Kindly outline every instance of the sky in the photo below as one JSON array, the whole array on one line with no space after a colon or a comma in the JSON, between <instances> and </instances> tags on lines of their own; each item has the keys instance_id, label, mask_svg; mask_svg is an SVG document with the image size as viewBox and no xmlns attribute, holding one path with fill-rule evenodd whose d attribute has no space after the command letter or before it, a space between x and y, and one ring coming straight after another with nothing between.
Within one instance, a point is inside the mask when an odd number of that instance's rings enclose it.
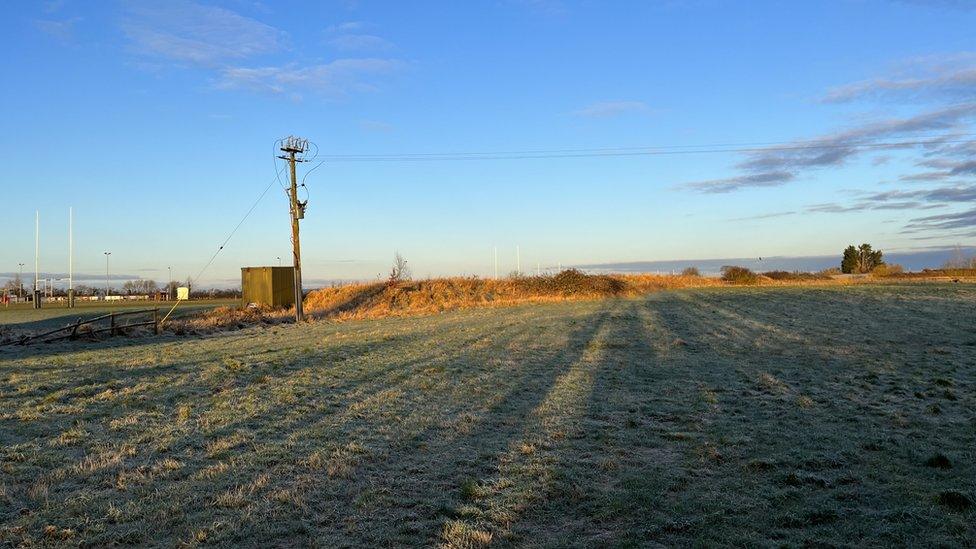
<instances>
[{"instance_id":1,"label":"sky","mask_svg":"<svg viewBox=\"0 0 976 549\"><path fill-rule=\"evenodd\" d=\"M40 217L40 271L63 274L68 269L68 209L74 212L74 270L80 280L104 278L107 250L112 278L177 278L193 277L199 285L230 286L239 283L240 266L288 264L291 246L287 199L277 179L276 140L299 135L315 143L319 156L298 168L308 206L301 235L305 279L309 285L386 275L396 250L406 257L415 276L493 275L496 248L499 273L561 266L716 258L838 255L850 243L868 242L888 252L905 252L973 245L976 227L976 2L960 0L783 2L498 0L455 2L329 1L295 4L254 1L88 2L3 2L0 104L3 207L0 273L33 272L35 209ZM210 265L209 260L265 190L269 189Z\"/></svg>"}]
</instances>

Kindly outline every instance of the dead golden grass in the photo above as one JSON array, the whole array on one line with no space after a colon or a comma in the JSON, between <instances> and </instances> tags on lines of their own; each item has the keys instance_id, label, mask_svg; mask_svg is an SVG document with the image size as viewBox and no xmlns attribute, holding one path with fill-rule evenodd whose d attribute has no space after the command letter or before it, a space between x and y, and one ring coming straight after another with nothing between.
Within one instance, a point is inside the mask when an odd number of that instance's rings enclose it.
<instances>
[{"instance_id":1,"label":"dead golden grass","mask_svg":"<svg viewBox=\"0 0 976 549\"><path fill-rule=\"evenodd\" d=\"M458 277L408 281L392 285L383 282L356 284L310 291L304 302L305 310L311 317L338 320L364 319L434 314L446 311L482 307L508 306L517 304L588 300L618 297L637 297L661 291L702 288L732 287L741 285L718 278L687 275L634 274L588 275L571 269L555 275L532 277L516 277L496 280L473 277ZM758 274L753 285L766 286L829 286L880 283L890 283L891 279L876 277L805 277L773 278ZM210 325L243 323L258 314L262 322L275 323L288 319L288 313L260 310L241 316L217 309L208 313L206 322L187 325L200 329Z\"/></svg>"},{"instance_id":2,"label":"dead golden grass","mask_svg":"<svg viewBox=\"0 0 976 549\"><path fill-rule=\"evenodd\" d=\"M553 276L508 278L500 280L456 277L404 282L393 286L383 283L358 284L312 291L305 300L306 311L315 316L344 320L430 314L451 310L479 307L502 306L532 302L551 302L596 299L610 297L638 296L661 290L720 286L724 284L717 279L679 275L587 275L574 271L565 271Z\"/></svg>"}]
</instances>

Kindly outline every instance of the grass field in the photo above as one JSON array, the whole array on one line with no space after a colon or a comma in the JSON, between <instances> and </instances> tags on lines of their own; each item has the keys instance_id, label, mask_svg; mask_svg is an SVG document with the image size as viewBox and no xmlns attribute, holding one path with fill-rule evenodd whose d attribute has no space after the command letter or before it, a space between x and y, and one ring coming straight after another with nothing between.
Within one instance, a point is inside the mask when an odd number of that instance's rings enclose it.
<instances>
[{"instance_id":1,"label":"grass field","mask_svg":"<svg viewBox=\"0 0 976 549\"><path fill-rule=\"evenodd\" d=\"M75 308L69 309L63 304L53 303L43 303L42 309L34 309L30 303L15 304L6 308L0 305L0 327L12 328L19 333L37 333L61 327L76 321L80 318L86 319L110 313L136 309L144 309L159 308L163 315L172 308L175 302L132 301L114 303L77 301ZM184 302L174 311L173 318L183 317L187 314L223 306L239 306L240 299L215 299L213 300L197 300Z\"/></svg>"},{"instance_id":2,"label":"grass field","mask_svg":"<svg viewBox=\"0 0 976 549\"><path fill-rule=\"evenodd\" d=\"M68 343L0 350L0 544L385 546L406 544L590 546L613 545L976 545L976 286L927 284L781 288L719 288L662 292L643 297L462 310L433 316L250 328L203 337L115 338L98 343Z\"/></svg>"}]
</instances>

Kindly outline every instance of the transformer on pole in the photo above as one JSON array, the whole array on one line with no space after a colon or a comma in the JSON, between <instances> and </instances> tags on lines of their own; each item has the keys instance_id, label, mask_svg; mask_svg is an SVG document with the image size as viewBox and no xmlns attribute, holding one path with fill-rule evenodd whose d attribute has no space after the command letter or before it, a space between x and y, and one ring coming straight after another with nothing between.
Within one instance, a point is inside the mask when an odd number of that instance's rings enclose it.
<instances>
[{"instance_id":1,"label":"transformer on pole","mask_svg":"<svg viewBox=\"0 0 976 549\"><path fill-rule=\"evenodd\" d=\"M289 196L292 236L293 250L294 285L296 321L300 322L304 320L300 248L299 227L299 221L303 219L307 201L298 201L297 188L296 162L305 161L297 156L305 152L308 148L308 140L294 136L290 136L283 140L280 149L285 154L279 157L289 162L290 176L290 185Z\"/></svg>"}]
</instances>

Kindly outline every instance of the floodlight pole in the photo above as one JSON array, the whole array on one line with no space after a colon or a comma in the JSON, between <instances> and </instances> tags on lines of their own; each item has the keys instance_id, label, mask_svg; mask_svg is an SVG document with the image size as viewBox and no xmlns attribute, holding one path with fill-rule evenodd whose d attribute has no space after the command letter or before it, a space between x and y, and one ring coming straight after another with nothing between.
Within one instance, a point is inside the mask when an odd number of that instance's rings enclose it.
<instances>
[{"instance_id":1,"label":"floodlight pole","mask_svg":"<svg viewBox=\"0 0 976 549\"><path fill-rule=\"evenodd\" d=\"M109 279L110 281L109 272L109 258L112 252L105 251L104 254L106 258L106 285L105 300L108 301L108 299L110 288L109 283L110 285Z\"/></svg>"},{"instance_id":2,"label":"floodlight pole","mask_svg":"<svg viewBox=\"0 0 976 549\"><path fill-rule=\"evenodd\" d=\"M291 138L284 140L281 150L288 156L280 156L289 163L291 184L290 185L289 199L290 205L293 252L294 282L294 294L296 321L301 323L304 319L301 265L299 227L299 220L304 217L304 210L305 204L299 203L297 195L297 186L296 163L302 161L295 155L305 151L306 143L303 139Z\"/></svg>"},{"instance_id":3,"label":"floodlight pole","mask_svg":"<svg viewBox=\"0 0 976 549\"><path fill-rule=\"evenodd\" d=\"M498 280L498 265L497 250L497 246L494 246L493 250L494 272L494 279Z\"/></svg>"},{"instance_id":4,"label":"floodlight pole","mask_svg":"<svg viewBox=\"0 0 976 549\"><path fill-rule=\"evenodd\" d=\"M38 309L40 308L39 276L39 211L35 211L35 273L33 291L33 308Z\"/></svg>"},{"instance_id":5,"label":"floodlight pole","mask_svg":"<svg viewBox=\"0 0 976 549\"><path fill-rule=\"evenodd\" d=\"M67 308L74 308L73 268L73 207L69 207L69 258L67 304Z\"/></svg>"}]
</instances>

